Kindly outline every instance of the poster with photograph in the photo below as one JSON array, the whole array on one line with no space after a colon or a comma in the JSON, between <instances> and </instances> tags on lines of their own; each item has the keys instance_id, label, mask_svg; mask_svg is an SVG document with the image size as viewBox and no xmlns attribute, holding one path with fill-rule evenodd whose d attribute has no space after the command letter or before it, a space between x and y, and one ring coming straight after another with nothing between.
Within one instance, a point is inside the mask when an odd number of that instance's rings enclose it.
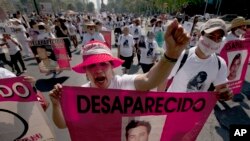
<instances>
[{"instance_id":1,"label":"poster with photograph","mask_svg":"<svg viewBox=\"0 0 250 141\"><path fill-rule=\"evenodd\" d=\"M69 69L70 69L70 66L68 54L67 54L63 38L57 38L59 39L54 39L36 40L32 40L30 43L31 49L33 53L36 58L40 72L43 73L57 72L62 70Z\"/></svg>"},{"instance_id":2,"label":"poster with photograph","mask_svg":"<svg viewBox=\"0 0 250 141\"><path fill-rule=\"evenodd\" d=\"M112 35L111 31L101 31L100 33L103 35L108 47L111 49L112 47L112 39L111 35Z\"/></svg>"},{"instance_id":3,"label":"poster with photograph","mask_svg":"<svg viewBox=\"0 0 250 141\"><path fill-rule=\"evenodd\" d=\"M54 132L51 127L48 119L40 104L37 100L36 95L33 90L29 82L23 81L24 77L14 77L16 78L0 79L0 88L1 92L0 97L0 137L1 141L29 141L33 140L38 141L55 141Z\"/></svg>"},{"instance_id":4,"label":"poster with photograph","mask_svg":"<svg viewBox=\"0 0 250 141\"><path fill-rule=\"evenodd\" d=\"M221 52L220 56L226 61L228 68L228 74L229 86L233 91L234 94L239 94L241 90L243 82L244 82L246 74L248 63L250 50L249 45L250 47L250 40L248 39L244 40L236 40L230 41L227 43L226 43Z\"/></svg>"},{"instance_id":5,"label":"poster with photograph","mask_svg":"<svg viewBox=\"0 0 250 141\"><path fill-rule=\"evenodd\" d=\"M137 136L139 132L131 132L134 130L141 130L144 137L150 141L178 141L185 140L192 141L196 139L198 135L216 103L217 100L214 93L173 93L149 92L108 89L101 89L64 86L62 92L61 103L64 116L72 141L96 141L100 140L105 141L124 141L128 135L132 138ZM146 125L141 128L135 128L139 125ZM183 120L184 117L189 120Z\"/></svg>"},{"instance_id":6,"label":"poster with photograph","mask_svg":"<svg viewBox=\"0 0 250 141\"><path fill-rule=\"evenodd\" d=\"M184 28L186 32L190 34L193 26L193 24L194 23L185 21L183 25L183 29Z\"/></svg>"},{"instance_id":7,"label":"poster with photograph","mask_svg":"<svg viewBox=\"0 0 250 141\"><path fill-rule=\"evenodd\" d=\"M122 132L121 141L132 141L136 140L145 141L160 141L161 136L166 119L166 116L168 115L153 115L149 116L145 116L129 117L122 117Z\"/></svg>"}]
</instances>

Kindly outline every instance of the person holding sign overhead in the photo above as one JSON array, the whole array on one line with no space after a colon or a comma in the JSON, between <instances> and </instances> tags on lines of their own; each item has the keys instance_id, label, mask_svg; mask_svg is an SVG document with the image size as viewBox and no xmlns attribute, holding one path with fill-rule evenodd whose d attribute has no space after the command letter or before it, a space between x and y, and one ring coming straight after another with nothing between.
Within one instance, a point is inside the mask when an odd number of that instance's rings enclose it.
<instances>
[{"instance_id":1,"label":"person holding sign overhead","mask_svg":"<svg viewBox=\"0 0 250 141\"><path fill-rule=\"evenodd\" d=\"M83 54L83 61L79 64L72 68L76 72L81 74L85 74L89 81L87 84L82 85L82 87L89 87L105 89L118 89L129 90L148 91L155 88L167 78L178 59L181 53L187 45L189 41L189 36L184 30L180 24L179 24L176 19L168 26L168 30L165 34L165 42L168 43L168 48L165 52L161 59L151 68L149 72L142 74L129 75L125 74L121 76L115 75L113 69L122 65L123 61L120 59L113 56L110 49L108 48L106 44L99 41L90 42L84 46L82 56ZM55 124L58 128L66 128L66 124L63 115L60 103L60 99L62 92L62 85L59 84L55 85L53 90L50 91L50 97L52 102L53 108L53 120Z\"/></svg>"}]
</instances>

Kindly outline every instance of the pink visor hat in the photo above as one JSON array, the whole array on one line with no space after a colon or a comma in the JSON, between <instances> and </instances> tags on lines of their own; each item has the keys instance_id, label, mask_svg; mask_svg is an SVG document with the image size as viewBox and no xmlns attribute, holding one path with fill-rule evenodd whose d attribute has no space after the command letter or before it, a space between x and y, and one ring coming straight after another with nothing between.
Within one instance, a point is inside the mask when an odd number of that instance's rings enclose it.
<instances>
[{"instance_id":1,"label":"pink visor hat","mask_svg":"<svg viewBox=\"0 0 250 141\"><path fill-rule=\"evenodd\" d=\"M113 68L119 67L119 66L123 64L124 61L120 59L113 56L110 49L108 47L105 43L98 41L91 41L85 45L82 50L82 54L83 60L80 64L77 65L72 68L75 72L80 73L84 73L86 72L85 67L93 64L97 64L103 62L112 62Z\"/></svg>"}]
</instances>

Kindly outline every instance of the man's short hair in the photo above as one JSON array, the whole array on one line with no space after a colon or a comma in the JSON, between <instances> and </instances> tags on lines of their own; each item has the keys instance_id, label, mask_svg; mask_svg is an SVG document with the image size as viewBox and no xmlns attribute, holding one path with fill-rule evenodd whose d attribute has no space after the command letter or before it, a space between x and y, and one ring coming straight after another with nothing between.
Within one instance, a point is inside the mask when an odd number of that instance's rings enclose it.
<instances>
[{"instance_id":1,"label":"man's short hair","mask_svg":"<svg viewBox=\"0 0 250 141\"><path fill-rule=\"evenodd\" d=\"M149 122L145 121L133 120L131 120L126 127L126 140L128 137L128 131L133 128L135 128L139 126L145 126L147 129L147 133L149 134L151 130L151 126Z\"/></svg>"}]
</instances>

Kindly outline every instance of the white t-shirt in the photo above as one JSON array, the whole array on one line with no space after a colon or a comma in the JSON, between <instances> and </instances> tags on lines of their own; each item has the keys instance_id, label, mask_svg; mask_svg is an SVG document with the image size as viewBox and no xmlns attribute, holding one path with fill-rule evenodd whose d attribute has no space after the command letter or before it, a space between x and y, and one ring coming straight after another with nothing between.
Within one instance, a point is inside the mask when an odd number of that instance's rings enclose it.
<instances>
[{"instance_id":1,"label":"white t-shirt","mask_svg":"<svg viewBox=\"0 0 250 141\"><path fill-rule=\"evenodd\" d=\"M16 34L15 32L15 34L19 41L20 40L25 40L26 41L27 40L26 31L25 27L22 25L17 25L19 26L14 26L14 28L16 28L18 30Z\"/></svg>"},{"instance_id":2,"label":"white t-shirt","mask_svg":"<svg viewBox=\"0 0 250 141\"><path fill-rule=\"evenodd\" d=\"M55 38L55 36L51 33L43 31L40 31L37 37L37 40L42 40L46 39Z\"/></svg>"},{"instance_id":3,"label":"white t-shirt","mask_svg":"<svg viewBox=\"0 0 250 141\"><path fill-rule=\"evenodd\" d=\"M120 55L124 57L131 57L133 54L134 43L133 36L130 34L129 33L126 37L123 33L122 36L121 34L118 40L118 44L120 49Z\"/></svg>"},{"instance_id":4,"label":"white t-shirt","mask_svg":"<svg viewBox=\"0 0 250 141\"><path fill-rule=\"evenodd\" d=\"M117 75L115 75L111 81L110 85L109 85L108 89L115 89L130 90L136 90L134 82L137 75L136 74L134 75L127 75L125 74L121 76ZM84 87L91 87L90 84L90 82L87 83L81 86Z\"/></svg>"},{"instance_id":5,"label":"white t-shirt","mask_svg":"<svg viewBox=\"0 0 250 141\"><path fill-rule=\"evenodd\" d=\"M138 38L142 35L141 28L142 27L133 25L131 28L131 33L133 37L134 38Z\"/></svg>"},{"instance_id":6,"label":"white t-shirt","mask_svg":"<svg viewBox=\"0 0 250 141\"><path fill-rule=\"evenodd\" d=\"M96 40L103 42L105 42L104 36L100 33L98 32L96 32L92 35L88 33L85 33L83 39L83 45L87 45L85 44L89 42L89 41Z\"/></svg>"},{"instance_id":7,"label":"white t-shirt","mask_svg":"<svg viewBox=\"0 0 250 141\"><path fill-rule=\"evenodd\" d=\"M20 48L17 46L19 45L17 45L12 41L9 39L6 40L6 41L9 47L8 50L9 48L9 54L11 55L15 55L19 50L20 52ZM17 39L16 39L12 37L11 37L14 41L18 43Z\"/></svg>"},{"instance_id":8,"label":"white t-shirt","mask_svg":"<svg viewBox=\"0 0 250 141\"><path fill-rule=\"evenodd\" d=\"M195 51L196 47L194 47L189 50L189 54L187 59L181 69L177 72L177 70L179 66L185 52L184 50L182 54L179 58L171 73L169 77L169 79L173 77L174 76L173 82L171 84L168 89L168 92L189 92L193 91L198 92L206 92L209 88L212 82L213 83L215 87L216 86L227 82L227 67L226 62L222 58L218 56L220 60L221 66L220 70L219 67L218 60L216 54L212 54L209 58L205 59L200 59L195 53ZM195 78L199 77L197 76L202 76L198 78L205 80L202 82L204 83L198 83Z\"/></svg>"},{"instance_id":9,"label":"white t-shirt","mask_svg":"<svg viewBox=\"0 0 250 141\"><path fill-rule=\"evenodd\" d=\"M76 35L77 32L75 31L77 30L75 26L71 23L70 24L69 23L67 27L68 29L69 35L72 36Z\"/></svg>"},{"instance_id":10,"label":"white t-shirt","mask_svg":"<svg viewBox=\"0 0 250 141\"><path fill-rule=\"evenodd\" d=\"M140 63L145 64L153 64L156 56L156 51L158 47L158 45L156 41L155 40L152 42L146 41L145 44L146 47L140 47L141 56Z\"/></svg>"},{"instance_id":11,"label":"white t-shirt","mask_svg":"<svg viewBox=\"0 0 250 141\"><path fill-rule=\"evenodd\" d=\"M0 79L1 79L7 78L16 77L15 74L14 74L8 70L4 68L1 68L0 66Z\"/></svg>"}]
</instances>

